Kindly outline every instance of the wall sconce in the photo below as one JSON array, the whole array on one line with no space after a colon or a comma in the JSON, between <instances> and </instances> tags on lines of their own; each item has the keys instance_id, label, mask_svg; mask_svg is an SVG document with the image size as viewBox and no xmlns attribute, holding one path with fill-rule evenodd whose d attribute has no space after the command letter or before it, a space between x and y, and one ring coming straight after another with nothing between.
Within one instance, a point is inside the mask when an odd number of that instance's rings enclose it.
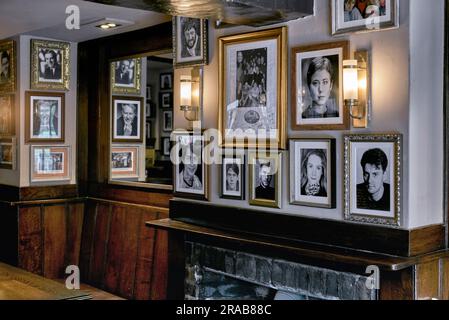
<instances>
[{"instance_id":1,"label":"wall sconce","mask_svg":"<svg viewBox=\"0 0 449 320\"><path fill-rule=\"evenodd\" d=\"M185 119L192 122L199 121L199 114L201 102L200 99L200 82L201 70L198 68L193 68L190 75L180 75L180 110L184 112Z\"/></svg>"},{"instance_id":2,"label":"wall sconce","mask_svg":"<svg viewBox=\"0 0 449 320\"><path fill-rule=\"evenodd\" d=\"M367 128L368 124L370 97L370 91L369 56L367 51L359 51L354 53L354 60L343 60L343 75L344 99L346 107L349 108L349 113L352 119L352 126L355 128Z\"/></svg>"}]
</instances>

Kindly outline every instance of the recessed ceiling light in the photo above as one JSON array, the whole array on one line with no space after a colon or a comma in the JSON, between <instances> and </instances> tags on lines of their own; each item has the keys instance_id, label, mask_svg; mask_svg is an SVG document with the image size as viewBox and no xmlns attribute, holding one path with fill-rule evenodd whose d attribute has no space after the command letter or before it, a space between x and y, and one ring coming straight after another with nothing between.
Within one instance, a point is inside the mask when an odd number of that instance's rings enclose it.
<instances>
[{"instance_id":1,"label":"recessed ceiling light","mask_svg":"<svg viewBox=\"0 0 449 320\"><path fill-rule=\"evenodd\" d=\"M102 29L105 30L116 28L122 26L119 24L108 22L104 22L106 23L103 23L99 25L97 25L97 27Z\"/></svg>"}]
</instances>

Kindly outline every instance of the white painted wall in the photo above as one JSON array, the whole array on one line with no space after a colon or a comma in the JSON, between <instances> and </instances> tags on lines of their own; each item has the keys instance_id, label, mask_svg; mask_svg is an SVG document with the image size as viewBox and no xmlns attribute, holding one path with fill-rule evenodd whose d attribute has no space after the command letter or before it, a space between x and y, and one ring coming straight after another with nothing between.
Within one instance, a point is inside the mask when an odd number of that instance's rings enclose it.
<instances>
[{"instance_id":1,"label":"white painted wall","mask_svg":"<svg viewBox=\"0 0 449 320\"><path fill-rule=\"evenodd\" d=\"M401 219L402 228L408 229L442 222L443 216L442 199L443 138L442 117L442 64L443 40L442 36L444 20L443 0L434 0L430 6L428 1L416 0L400 0L400 29L366 33L340 37L331 37L329 0L315 0L315 15L287 23L289 48L317 43L344 40L350 40L351 50L366 49L370 50L372 55L373 85L372 90L372 118L368 129L351 131L351 133L375 133L396 131L403 134L404 139L403 154L403 215ZM248 201L238 201L219 199L220 174L218 166L211 168L210 186L211 202L215 204L248 208L276 213L335 220L343 220L343 135L350 132L335 131L307 132L302 133L290 131L290 120L288 126L288 138L311 137L334 137L337 141L337 209L327 210L289 205L289 177L288 157L284 155L282 195L282 209L278 210L249 206ZM204 80L204 128L216 128L218 123L218 38L225 35L237 34L257 30L249 27L240 27L218 30L211 27L209 36L210 50L210 64L205 67ZM175 128L186 128L187 124L176 106ZM290 99L291 66L288 70L289 88L288 95ZM175 106L180 104L176 93L175 94ZM175 75L175 81L182 71L178 70ZM291 114L290 101L287 114Z\"/></svg>"}]
</instances>

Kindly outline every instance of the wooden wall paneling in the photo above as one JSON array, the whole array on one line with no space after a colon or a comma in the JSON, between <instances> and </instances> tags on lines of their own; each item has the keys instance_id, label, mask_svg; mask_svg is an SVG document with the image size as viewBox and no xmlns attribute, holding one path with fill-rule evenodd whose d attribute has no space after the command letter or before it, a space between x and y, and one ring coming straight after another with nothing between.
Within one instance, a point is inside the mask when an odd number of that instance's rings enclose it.
<instances>
[{"instance_id":1,"label":"wooden wall paneling","mask_svg":"<svg viewBox=\"0 0 449 320\"><path fill-rule=\"evenodd\" d=\"M78 195L78 190L77 185L63 185L55 187L56 186L40 187L32 187L20 188L20 201L33 201L40 200L57 199L61 199L76 198Z\"/></svg>"},{"instance_id":2,"label":"wooden wall paneling","mask_svg":"<svg viewBox=\"0 0 449 320\"><path fill-rule=\"evenodd\" d=\"M381 288L380 286L379 296L380 300L414 300L414 273L413 266L399 271L393 272L382 272L380 280Z\"/></svg>"},{"instance_id":3,"label":"wooden wall paneling","mask_svg":"<svg viewBox=\"0 0 449 320\"><path fill-rule=\"evenodd\" d=\"M29 207L19 208L18 227L19 239L18 252L18 266L21 268L33 273L43 275L43 252L42 221L41 206L37 206L35 207Z\"/></svg>"},{"instance_id":4,"label":"wooden wall paneling","mask_svg":"<svg viewBox=\"0 0 449 320\"><path fill-rule=\"evenodd\" d=\"M1 245L0 256L0 261L4 262L11 265L17 266L18 260L18 220L17 213L18 215L18 210L16 206L11 206L8 204L0 202L0 211L2 214L2 219L0 225L0 241Z\"/></svg>"},{"instance_id":5,"label":"wooden wall paneling","mask_svg":"<svg viewBox=\"0 0 449 320\"><path fill-rule=\"evenodd\" d=\"M161 264L160 267L166 270L167 282L165 296L159 295L157 291L155 292L157 297L173 300L184 300L184 296L185 288L184 290L185 272L185 234L181 232L171 231L165 231L159 230L157 231L163 233L167 240L168 252L167 265Z\"/></svg>"},{"instance_id":6,"label":"wooden wall paneling","mask_svg":"<svg viewBox=\"0 0 449 320\"><path fill-rule=\"evenodd\" d=\"M420 264L415 267L415 281L416 295L416 299L421 300L425 300L440 299L440 291L439 293L440 285L440 260L436 260L431 262Z\"/></svg>"},{"instance_id":7,"label":"wooden wall paneling","mask_svg":"<svg viewBox=\"0 0 449 320\"><path fill-rule=\"evenodd\" d=\"M439 262L441 263L440 267L441 267L440 271L442 279L441 280L441 299L444 300L449 300L449 258L445 258L447 259L443 259Z\"/></svg>"},{"instance_id":8,"label":"wooden wall paneling","mask_svg":"<svg viewBox=\"0 0 449 320\"><path fill-rule=\"evenodd\" d=\"M139 228L138 249L136 267L136 272L134 288L134 298L138 300L146 300L150 299L151 282L153 271L153 258L155 250L154 249L156 242L156 232L154 228L147 228L144 222L157 219L157 213L152 210L145 210L140 217Z\"/></svg>"},{"instance_id":9,"label":"wooden wall paneling","mask_svg":"<svg viewBox=\"0 0 449 320\"><path fill-rule=\"evenodd\" d=\"M84 203L76 203L68 205L67 216L67 243L65 259L65 266L72 265L79 266L80 262L80 251L82 231L84 215L84 210L85 206Z\"/></svg>"},{"instance_id":10,"label":"wooden wall paneling","mask_svg":"<svg viewBox=\"0 0 449 320\"><path fill-rule=\"evenodd\" d=\"M86 201L85 206L85 213L83 221L82 234L80 250L80 260L79 264L81 277L81 282L88 283L94 282L94 278L91 275L90 271L91 265L91 261L93 258L94 246L95 232L97 212L97 203L92 201Z\"/></svg>"},{"instance_id":11,"label":"wooden wall paneling","mask_svg":"<svg viewBox=\"0 0 449 320\"><path fill-rule=\"evenodd\" d=\"M92 253L90 259L89 274L88 278L90 284L102 288L104 287L104 282L106 259L109 238L111 213L110 215L110 206L108 205L98 204L97 206L95 222L94 228L93 247Z\"/></svg>"},{"instance_id":12,"label":"wooden wall paneling","mask_svg":"<svg viewBox=\"0 0 449 320\"><path fill-rule=\"evenodd\" d=\"M47 206L43 207L43 226L44 250L43 254L44 258L44 266L43 275L48 278L55 279L62 278L65 273L65 258L67 239L67 234L66 205L56 205L54 206Z\"/></svg>"}]
</instances>

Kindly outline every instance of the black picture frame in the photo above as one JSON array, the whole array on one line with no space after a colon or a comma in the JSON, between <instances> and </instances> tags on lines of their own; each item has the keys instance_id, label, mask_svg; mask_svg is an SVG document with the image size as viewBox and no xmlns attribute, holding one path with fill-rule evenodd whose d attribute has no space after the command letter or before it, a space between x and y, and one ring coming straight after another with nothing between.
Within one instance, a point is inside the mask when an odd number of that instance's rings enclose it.
<instances>
[{"instance_id":1,"label":"black picture frame","mask_svg":"<svg viewBox=\"0 0 449 320\"><path fill-rule=\"evenodd\" d=\"M160 82L159 87L160 85L160 90L173 90L173 73L161 73L160 76Z\"/></svg>"}]
</instances>

